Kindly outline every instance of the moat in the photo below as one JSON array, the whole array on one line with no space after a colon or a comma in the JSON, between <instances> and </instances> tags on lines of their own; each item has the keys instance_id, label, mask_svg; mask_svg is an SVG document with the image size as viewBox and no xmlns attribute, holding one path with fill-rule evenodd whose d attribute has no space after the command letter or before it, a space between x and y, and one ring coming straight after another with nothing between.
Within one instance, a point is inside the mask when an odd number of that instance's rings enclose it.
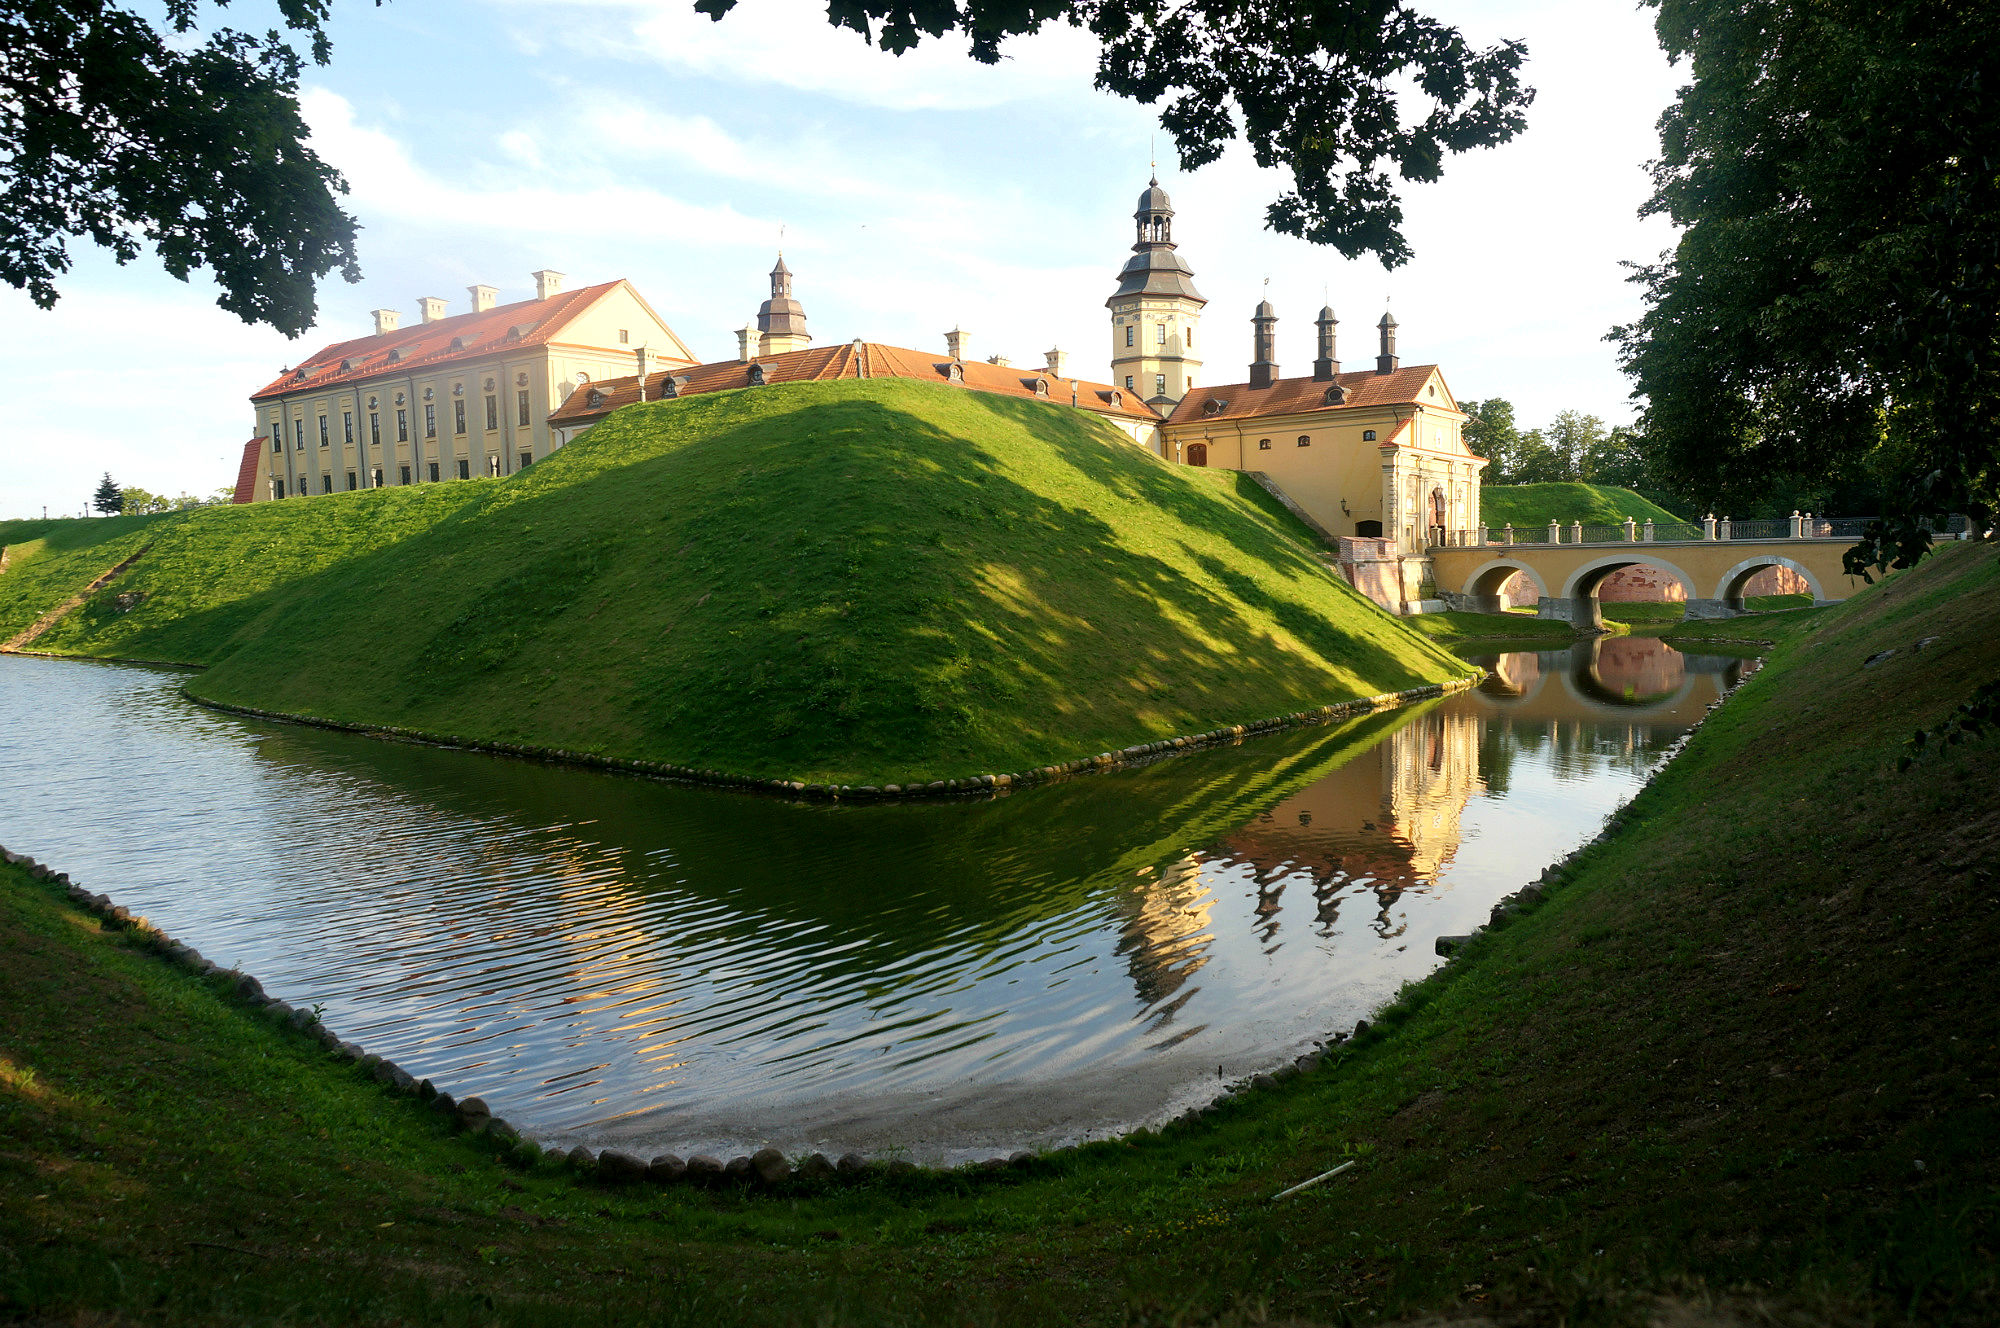
<instances>
[{"instance_id":1,"label":"moat","mask_svg":"<svg viewBox=\"0 0 2000 1328\"><path fill-rule=\"evenodd\" d=\"M1653 638L1616 637L1559 651L1476 657L1492 674L1478 691L1338 726L1301 730L981 801L871 806L808 805L244 719L189 704L168 670L20 657L0 659L0 842L50 862L295 1005L318 1008L341 1035L460 1096L476 1094L535 1139L651 1152L892 1151L944 1162L1101 1135L1159 1120L1348 1026L1436 964L1435 937L1466 931L1630 797L1676 739L1751 666L1733 657L1682 655Z\"/></svg>"}]
</instances>

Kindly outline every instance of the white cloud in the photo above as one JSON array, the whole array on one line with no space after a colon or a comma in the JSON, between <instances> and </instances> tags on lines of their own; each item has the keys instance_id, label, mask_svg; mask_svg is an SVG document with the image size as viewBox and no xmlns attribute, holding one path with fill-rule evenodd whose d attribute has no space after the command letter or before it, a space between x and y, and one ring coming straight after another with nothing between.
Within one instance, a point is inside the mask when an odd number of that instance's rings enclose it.
<instances>
[{"instance_id":1,"label":"white cloud","mask_svg":"<svg viewBox=\"0 0 2000 1328\"><path fill-rule=\"evenodd\" d=\"M1088 88L1096 67L1098 44L1085 32L1060 24L1006 43L999 63L985 67L970 59L966 40L956 34L925 40L900 56L881 51L850 30L833 28L823 5L812 0L743 0L719 23L695 11L688 0L524 0L521 9L549 21L516 24L524 46L561 45L576 53L655 63L677 72L740 86L775 86L852 103L901 111L978 110L1013 102L1076 94ZM587 23L576 20L578 11L593 15Z\"/></svg>"}]
</instances>

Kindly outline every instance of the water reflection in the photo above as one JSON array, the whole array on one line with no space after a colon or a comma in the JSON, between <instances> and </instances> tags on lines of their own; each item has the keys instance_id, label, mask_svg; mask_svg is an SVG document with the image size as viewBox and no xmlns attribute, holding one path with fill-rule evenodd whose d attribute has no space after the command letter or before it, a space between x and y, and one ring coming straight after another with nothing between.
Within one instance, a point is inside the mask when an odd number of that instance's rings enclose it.
<instances>
[{"instance_id":1,"label":"water reflection","mask_svg":"<svg viewBox=\"0 0 2000 1328\"><path fill-rule=\"evenodd\" d=\"M323 1003L333 1027L459 1093L477 1092L540 1138L663 1148L904 1146L945 1158L1104 1130L1161 1115L1213 1090L1217 1064L1233 1075L1268 1066L1365 1011L1433 963L1431 938L1475 925L1494 900L1595 828L1741 666L1602 642L1563 652L1495 657L1485 688L1449 701L1206 752L984 802L859 808L799 805L220 716L180 701L173 674L31 658L0 661L0 839L62 865L295 1004Z\"/></svg>"}]
</instances>

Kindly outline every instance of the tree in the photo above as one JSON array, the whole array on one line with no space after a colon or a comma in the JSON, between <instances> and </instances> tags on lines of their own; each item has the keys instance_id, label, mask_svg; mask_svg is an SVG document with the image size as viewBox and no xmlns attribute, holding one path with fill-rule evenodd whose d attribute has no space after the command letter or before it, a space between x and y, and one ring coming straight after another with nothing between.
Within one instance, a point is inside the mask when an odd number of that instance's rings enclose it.
<instances>
[{"instance_id":1,"label":"tree","mask_svg":"<svg viewBox=\"0 0 2000 1328\"><path fill-rule=\"evenodd\" d=\"M354 222L335 202L346 182L310 150L296 100L301 57L275 30L259 37L222 28L204 36L196 31L196 0L164 0L165 32L137 13L100 0L0 0L0 277L47 309L58 299L56 280L69 269L71 243L88 239L129 263L148 245L177 279L208 268L222 289L219 305L249 322L262 322L295 336L315 321L315 280L331 270L358 281ZM277 0L284 26L308 44L314 61L325 64L330 48L323 28L328 0Z\"/></svg>"},{"instance_id":2,"label":"tree","mask_svg":"<svg viewBox=\"0 0 2000 1328\"><path fill-rule=\"evenodd\" d=\"M106 471L93 497L92 506L102 515L117 515L123 511L125 501L123 491Z\"/></svg>"},{"instance_id":3,"label":"tree","mask_svg":"<svg viewBox=\"0 0 2000 1328\"><path fill-rule=\"evenodd\" d=\"M1665 478L1708 503L1744 508L1779 486L1810 487L1869 470L1887 476L1885 520L1850 553L1850 568L1909 566L1930 544L1920 518L1953 509L1989 531L2000 495L2000 240L2000 93L1991 58L2000 41L2000 6L1977 0L1655 0L1662 46L1691 76L1660 124L1662 147L1646 212L1667 216L1684 230L1675 251L1632 275L1644 293L1644 316L1612 333L1643 409L1652 462Z\"/></svg>"},{"instance_id":4,"label":"tree","mask_svg":"<svg viewBox=\"0 0 2000 1328\"><path fill-rule=\"evenodd\" d=\"M1511 477L1517 465L1521 439L1512 403L1502 398L1461 401L1460 406L1467 418L1462 426L1462 438L1471 452L1489 462L1483 482L1489 484L1511 484L1515 482Z\"/></svg>"},{"instance_id":5,"label":"tree","mask_svg":"<svg viewBox=\"0 0 2000 1328\"><path fill-rule=\"evenodd\" d=\"M1086 29L1102 44L1096 86L1147 105L1166 101L1161 116L1185 168L1213 162L1240 131L1259 166L1289 169L1293 188L1266 208L1273 230L1333 247L1349 258L1372 252L1393 269L1409 259L1394 180L1435 181L1447 155L1506 142L1521 130L1534 92L1519 81L1525 46L1513 41L1476 51L1457 29L1392 0L1361 4L1324 0L1189 0L1169 6L1150 0L830 0L828 19L895 53L954 30L969 36L974 59L993 64L1005 39L1059 20ZM720 20L737 0L696 0L696 9Z\"/></svg>"}]
</instances>

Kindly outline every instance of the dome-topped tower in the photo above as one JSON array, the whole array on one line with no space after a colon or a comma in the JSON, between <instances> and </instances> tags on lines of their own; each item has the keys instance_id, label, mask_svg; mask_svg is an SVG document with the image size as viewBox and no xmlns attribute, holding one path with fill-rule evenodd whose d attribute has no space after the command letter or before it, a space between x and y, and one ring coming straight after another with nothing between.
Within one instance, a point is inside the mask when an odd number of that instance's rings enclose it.
<instances>
[{"instance_id":1,"label":"dome-topped tower","mask_svg":"<svg viewBox=\"0 0 2000 1328\"><path fill-rule=\"evenodd\" d=\"M792 295L792 273L780 255L770 274L771 296L760 305L756 321L760 352L767 355L805 348L811 343L802 306Z\"/></svg>"},{"instance_id":2,"label":"dome-topped tower","mask_svg":"<svg viewBox=\"0 0 2000 1328\"><path fill-rule=\"evenodd\" d=\"M1195 350L1195 333L1205 300L1192 283L1192 271L1179 256L1172 238L1173 207L1155 175L1139 198L1133 254L1120 272L1118 289L1105 301L1112 314L1113 350L1111 360L1113 380L1156 406L1169 410L1193 387L1201 364Z\"/></svg>"}]
</instances>

